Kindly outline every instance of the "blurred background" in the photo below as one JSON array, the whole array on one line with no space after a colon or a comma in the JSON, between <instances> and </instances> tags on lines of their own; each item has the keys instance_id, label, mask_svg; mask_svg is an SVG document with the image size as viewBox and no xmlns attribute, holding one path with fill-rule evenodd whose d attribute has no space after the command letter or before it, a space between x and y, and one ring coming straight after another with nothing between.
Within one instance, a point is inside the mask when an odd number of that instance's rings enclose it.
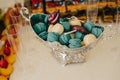
<instances>
[{"instance_id":1,"label":"blurred background","mask_svg":"<svg viewBox=\"0 0 120 80\"><path fill-rule=\"evenodd\" d=\"M28 8L32 13L44 13L48 14L53 12L57 10L59 10L61 14L61 17L65 17L76 16L80 19L86 21L87 19L87 6L89 1L91 1L91 2L95 0L24 0L24 6ZM98 6L98 12L97 23L100 19L104 22L114 22L116 21L117 9L120 10L120 0L96 0L99 2L95 4L99 5Z\"/></svg>"}]
</instances>

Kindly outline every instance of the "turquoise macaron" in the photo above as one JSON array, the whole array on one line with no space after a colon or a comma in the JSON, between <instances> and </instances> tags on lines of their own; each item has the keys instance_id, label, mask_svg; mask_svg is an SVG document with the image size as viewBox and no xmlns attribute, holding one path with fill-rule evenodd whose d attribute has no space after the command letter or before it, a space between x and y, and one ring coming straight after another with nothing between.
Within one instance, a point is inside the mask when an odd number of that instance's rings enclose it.
<instances>
[{"instance_id":1,"label":"turquoise macaron","mask_svg":"<svg viewBox=\"0 0 120 80\"><path fill-rule=\"evenodd\" d=\"M104 27L100 26L94 26L101 29L103 33L104 30Z\"/></svg>"},{"instance_id":2,"label":"turquoise macaron","mask_svg":"<svg viewBox=\"0 0 120 80\"><path fill-rule=\"evenodd\" d=\"M66 34L66 36L63 32L63 34L61 34L59 38L59 42L63 45L68 45L69 43L69 41L71 38L70 34Z\"/></svg>"},{"instance_id":3,"label":"turquoise macaron","mask_svg":"<svg viewBox=\"0 0 120 80\"><path fill-rule=\"evenodd\" d=\"M44 40L48 40L47 39L48 32L44 31L42 32L41 32L38 36Z\"/></svg>"},{"instance_id":4,"label":"turquoise macaron","mask_svg":"<svg viewBox=\"0 0 120 80\"><path fill-rule=\"evenodd\" d=\"M65 33L66 32L67 32L71 30L71 26L69 22L61 22L62 26L63 25Z\"/></svg>"},{"instance_id":5,"label":"turquoise macaron","mask_svg":"<svg viewBox=\"0 0 120 80\"><path fill-rule=\"evenodd\" d=\"M83 40L83 39L85 35L84 34L78 31L74 33L74 38L76 38L82 40Z\"/></svg>"},{"instance_id":6,"label":"turquoise macaron","mask_svg":"<svg viewBox=\"0 0 120 80\"><path fill-rule=\"evenodd\" d=\"M79 39L71 39L70 38L68 47L71 48L78 48L82 46L81 44L81 40Z\"/></svg>"},{"instance_id":7,"label":"turquoise macaron","mask_svg":"<svg viewBox=\"0 0 120 80\"><path fill-rule=\"evenodd\" d=\"M60 18L59 21L59 23L66 22L68 22L70 20L66 18Z\"/></svg>"},{"instance_id":8,"label":"turquoise macaron","mask_svg":"<svg viewBox=\"0 0 120 80\"><path fill-rule=\"evenodd\" d=\"M47 27L45 23L40 22L36 24L33 26L34 31L38 34L44 31L46 31Z\"/></svg>"},{"instance_id":9,"label":"turquoise macaron","mask_svg":"<svg viewBox=\"0 0 120 80\"><path fill-rule=\"evenodd\" d=\"M69 44L68 47L71 48L80 48L81 46L82 45L77 45Z\"/></svg>"},{"instance_id":10,"label":"turquoise macaron","mask_svg":"<svg viewBox=\"0 0 120 80\"><path fill-rule=\"evenodd\" d=\"M93 27L96 25L92 22L87 22L83 24L83 27L89 32L91 32Z\"/></svg>"},{"instance_id":11,"label":"turquoise macaron","mask_svg":"<svg viewBox=\"0 0 120 80\"><path fill-rule=\"evenodd\" d=\"M103 27L97 26L93 28L91 33L95 35L97 38L103 33L104 29Z\"/></svg>"},{"instance_id":12,"label":"turquoise macaron","mask_svg":"<svg viewBox=\"0 0 120 80\"><path fill-rule=\"evenodd\" d=\"M52 42L58 41L59 39L59 34L58 34L54 32L50 32L49 34L48 32L47 41Z\"/></svg>"},{"instance_id":13,"label":"turquoise macaron","mask_svg":"<svg viewBox=\"0 0 120 80\"><path fill-rule=\"evenodd\" d=\"M32 26L40 22L47 23L48 15L44 14L36 14L32 16L31 15L30 21Z\"/></svg>"}]
</instances>

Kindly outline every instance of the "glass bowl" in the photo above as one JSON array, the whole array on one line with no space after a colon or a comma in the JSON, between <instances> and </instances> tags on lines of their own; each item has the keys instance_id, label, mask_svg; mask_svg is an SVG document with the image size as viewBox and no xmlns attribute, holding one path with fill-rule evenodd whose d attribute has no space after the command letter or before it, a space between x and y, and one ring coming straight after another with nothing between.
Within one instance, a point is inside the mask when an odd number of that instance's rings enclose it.
<instances>
[{"instance_id":1,"label":"glass bowl","mask_svg":"<svg viewBox=\"0 0 120 80\"><path fill-rule=\"evenodd\" d=\"M87 52L94 48L97 44L99 42L102 40L103 40L103 38L108 34L106 33L105 32L105 31L107 27L106 26L102 26L104 27L104 30L102 34L98 37L96 41L86 46L80 47L81 48L76 48L72 49L67 47L67 46L62 45L58 42L51 42L53 43L46 41L45 41L39 37L33 29L32 26L31 21L30 21L32 16L40 13L32 14L31 16L26 8L23 8L23 11L21 11L23 18L25 18L28 22L29 20L31 30L34 34L35 37L39 39L39 41L45 45L45 46L49 47L52 51L52 53L51 53L53 57L57 59L58 61L64 65L74 63L81 63L86 62L86 57L85 57Z\"/></svg>"},{"instance_id":2,"label":"glass bowl","mask_svg":"<svg viewBox=\"0 0 120 80\"><path fill-rule=\"evenodd\" d=\"M66 46L62 45L58 42L51 42L45 41L39 37L33 29L31 23L30 24L31 28L34 34L34 36L36 36L40 41L42 43L46 46L50 48L52 50L52 54L54 58L55 58L61 63L64 65L74 63L82 63L86 61L86 56L85 58L86 53L95 47L98 42L102 39L103 35L103 33L98 37L96 41L86 46L85 46L78 48L72 48L74 49L69 48ZM31 17L36 14L32 14L30 17L30 21L31 19Z\"/></svg>"}]
</instances>

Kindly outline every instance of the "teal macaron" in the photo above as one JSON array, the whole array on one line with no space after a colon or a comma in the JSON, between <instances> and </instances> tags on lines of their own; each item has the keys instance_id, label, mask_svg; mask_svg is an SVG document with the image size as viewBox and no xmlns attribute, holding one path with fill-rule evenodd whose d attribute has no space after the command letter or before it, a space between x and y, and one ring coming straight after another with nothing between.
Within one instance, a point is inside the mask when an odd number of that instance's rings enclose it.
<instances>
[{"instance_id":1,"label":"teal macaron","mask_svg":"<svg viewBox=\"0 0 120 80\"><path fill-rule=\"evenodd\" d=\"M95 35L97 38L103 33L104 29L103 27L97 26L93 28L91 33Z\"/></svg>"},{"instance_id":2,"label":"teal macaron","mask_svg":"<svg viewBox=\"0 0 120 80\"><path fill-rule=\"evenodd\" d=\"M47 41L52 42L58 41L59 39L59 34L58 34L54 32L50 32L49 34L48 32Z\"/></svg>"},{"instance_id":3,"label":"teal macaron","mask_svg":"<svg viewBox=\"0 0 120 80\"><path fill-rule=\"evenodd\" d=\"M44 22L44 23L48 23L48 19L49 15L43 14L44 18L43 16Z\"/></svg>"},{"instance_id":4,"label":"teal macaron","mask_svg":"<svg viewBox=\"0 0 120 80\"><path fill-rule=\"evenodd\" d=\"M104 27L100 26L94 26L101 29L103 33L104 30Z\"/></svg>"},{"instance_id":5,"label":"teal macaron","mask_svg":"<svg viewBox=\"0 0 120 80\"><path fill-rule=\"evenodd\" d=\"M59 38L59 42L63 45L68 45L69 43L69 41L71 38L70 34L66 34L66 36L63 32L63 34L61 34Z\"/></svg>"},{"instance_id":6,"label":"teal macaron","mask_svg":"<svg viewBox=\"0 0 120 80\"><path fill-rule=\"evenodd\" d=\"M40 22L36 24L33 26L34 31L38 34L44 31L46 31L47 28L45 23Z\"/></svg>"},{"instance_id":7,"label":"teal macaron","mask_svg":"<svg viewBox=\"0 0 120 80\"><path fill-rule=\"evenodd\" d=\"M85 35L84 34L78 31L74 33L74 38L76 38L82 40L83 40L83 39Z\"/></svg>"},{"instance_id":8,"label":"teal macaron","mask_svg":"<svg viewBox=\"0 0 120 80\"><path fill-rule=\"evenodd\" d=\"M32 26L40 22L47 23L48 16L45 14L36 14L32 16L31 15L30 21Z\"/></svg>"},{"instance_id":9,"label":"teal macaron","mask_svg":"<svg viewBox=\"0 0 120 80\"><path fill-rule=\"evenodd\" d=\"M68 22L70 20L66 18L60 18L59 21L59 23L66 22Z\"/></svg>"},{"instance_id":10,"label":"teal macaron","mask_svg":"<svg viewBox=\"0 0 120 80\"><path fill-rule=\"evenodd\" d=\"M65 33L66 32L67 32L71 30L71 26L69 22L61 22L62 26L63 25Z\"/></svg>"},{"instance_id":11,"label":"teal macaron","mask_svg":"<svg viewBox=\"0 0 120 80\"><path fill-rule=\"evenodd\" d=\"M40 14L34 14L36 15L32 15L30 19L31 24L32 26L36 24L37 23L39 23L39 20L38 15Z\"/></svg>"},{"instance_id":12,"label":"teal macaron","mask_svg":"<svg viewBox=\"0 0 120 80\"><path fill-rule=\"evenodd\" d=\"M93 27L96 25L92 22L87 22L83 24L83 27L89 32L91 32Z\"/></svg>"},{"instance_id":13,"label":"teal macaron","mask_svg":"<svg viewBox=\"0 0 120 80\"><path fill-rule=\"evenodd\" d=\"M69 44L68 47L71 48L80 48L81 46L82 45L77 45Z\"/></svg>"},{"instance_id":14,"label":"teal macaron","mask_svg":"<svg viewBox=\"0 0 120 80\"><path fill-rule=\"evenodd\" d=\"M70 38L68 47L71 48L78 48L82 46L81 44L81 40L79 39L71 39Z\"/></svg>"},{"instance_id":15,"label":"teal macaron","mask_svg":"<svg viewBox=\"0 0 120 80\"><path fill-rule=\"evenodd\" d=\"M47 39L48 32L44 31L42 32L41 32L38 36L44 40L48 40Z\"/></svg>"}]
</instances>

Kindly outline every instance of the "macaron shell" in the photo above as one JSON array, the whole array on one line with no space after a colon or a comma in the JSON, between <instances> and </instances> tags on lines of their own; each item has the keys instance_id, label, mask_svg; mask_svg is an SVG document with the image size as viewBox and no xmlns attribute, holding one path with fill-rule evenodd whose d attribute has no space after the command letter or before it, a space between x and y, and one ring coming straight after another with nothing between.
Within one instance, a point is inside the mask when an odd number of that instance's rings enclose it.
<instances>
[{"instance_id":1,"label":"macaron shell","mask_svg":"<svg viewBox=\"0 0 120 80\"><path fill-rule=\"evenodd\" d=\"M71 30L71 26L69 22L62 22L61 24L63 25L65 33L66 32L67 32Z\"/></svg>"},{"instance_id":2,"label":"macaron shell","mask_svg":"<svg viewBox=\"0 0 120 80\"><path fill-rule=\"evenodd\" d=\"M31 24L32 26L40 22L43 22L44 24L44 20L46 16L47 15L41 14L34 14L36 15L32 15L31 19L30 17Z\"/></svg>"},{"instance_id":3,"label":"macaron shell","mask_svg":"<svg viewBox=\"0 0 120 80\"><path fill-rule=\"evenodd\" d=\"M97 38L101 35L102 31L102 29L100 28L93 28L92 30L92 34L94 34Z\"/></svg>"},{"instance_id":4,"label":"macaron shell","mask_svg":"<svg viewBox=\"0 0 120 80\"><path fill-rule=\"evenodd\" d=\"M52 42L58 41L59 35L58 34L54 32L49 32L51 33L48 33L47 41Z\"/></svg>"},{"instance_id":5,"label":"macaron shell","mask_svg":"<svg viewBox=\"0 0 120 80\"><path fill-rule=\"evenodd\" d=\"M66 18L60 18L59 21L59 23L66 22L70 21Z\"/></svg>"},{"instance_id":6,"label":"macaron shell","mask_svg":"<svg viewBox=\"0 0 120 80\"><path fill-rule=\"evenodd\" d=\"M45 15L44 13L44 23L47 23L48 21L48 19L49 15Z\"/></svg>"},{"instance_id":7,"label":"macaron shell","mask_svg":"<svg viewBox=\"0 0 120 80\"><path fill-rule=\"evenodd\" d=\"M87 45L88 45L96 41L97 40L95 36L96 35L91 34L87 34L87 36L86 34L83 40L86 46Z\"/></svg>"},{"instance_id":8,"label":"macaron shell","mask_svg":"<svg viewBox=\"0 0 120 80\"><path fill-rule=\"evenodd\" d=\"M48 28L48 32L52 32L52 30L54 26L53 24L50 24Z\"/></svg>"},{"instance_id":9,"label":"macaron shell","mask_svg":"<svg viewBox=\"0 0 120 80\"><path fill-rule=\"evenodd\" d=\"M80 32L78 30L76 33L75 31L74 38L75 38L83 40L84 36L85 35Z\"/></svg>"},{"instance_id":10,"label":"macaron shell","mask_svg":"<svg viewBox=\"0 0 120 80\"><path fill-rule=\"evenodd\" d=\"M78 48L82 46L80 45L75 45L69 44L68 47L71 48Z\"/></svg>"},{"instance_id":11,"label":"macaron shell","mask_svg":"<svg viewBox=\"0 0 120 80\"><path fill-rule=\"evenodd\" d=\"M52 30L52 32L59 33L57 34L62 34L64 32L64 28L61 24L57 23L58 24L55 24Z\"/></svg>"},{"instance_id":12,"label":"macaron shell","mask_svg":"<svg viewBox=\"0 0 120 80\"><path fill-rule=\"evenodd\" d=\"M49 34L45 31L41 32L38 36L44 40L47 40L47 35Z\"/></svg>"},{"instance_id":13,"label":"macaron shell","mask_svg":"<svg viewBox=\"0 0 120 80\"><path fill-rule=\"evenodd\" d=\"M44 14L35 14L31 16L30 21L32 26L40 22L47 23L48 21L48 15Z\"/></svg>"},{"instance_id":14,"label":"macaron shell","mask_svg":"<svg viewBox=\"0 0 120 80\"><path fill-rule=\"evenodd\" d=\"M89 32L91 32L93 27L96 26L91 22L87 22L83 24L83 27Z\"/></svg>"},{"instance_id":15,"label":"macaron shell","mask_svg":"<svg viewBox=\"0 0 120 80\"><path fill-rule=\"evenodd\" d=\"M76 46L76 44L81 42L81 40L79 39L70 39L69 42L71 44L75 44Z\"/></svg>"},{"instance_id":16,"label":"macaron shell","mask_svg":"<svg viewBox=\"0 0 120 80\"><path fill-rule=\"evenodd\" d=\"M81 47L81 40L79 39L71 39L70 38L68 47L71 48L77 48Z\"/></svg>"},{"instance_id":17,"label":"macaron shell","mask_svg":"<svg viewBox=\"0 0 120 80\"><path fill-rule=\"evenodd\" d=\"M69 22L73 27L73 25L77 25L81 26L81 24L80 20L76 19L71 19L73 20L69 20Z\"/></svg>"},{"instance_id":18,"label":"macaron shell","mask_svg":"<svg viewBox=\"0 0 120 80\"><path fill-rule=\"evenodd\" d=\"M65 45L69 44L69 41L71 38L70 34L65 34L67 35L63 34L62 34L59 39L59 42L63 45Z\"/></svg>"},{"instance_id":19,"label":"macaron shell","mask_svg":"<svg viewBox=\"0 0 120 80\"><path fill-rule=\"evenodd\" d=\"M33 26L34 31L38 34L46 30L47 29L45 23L40 22L38 23Z\"/></svg>"}]
</instances>

